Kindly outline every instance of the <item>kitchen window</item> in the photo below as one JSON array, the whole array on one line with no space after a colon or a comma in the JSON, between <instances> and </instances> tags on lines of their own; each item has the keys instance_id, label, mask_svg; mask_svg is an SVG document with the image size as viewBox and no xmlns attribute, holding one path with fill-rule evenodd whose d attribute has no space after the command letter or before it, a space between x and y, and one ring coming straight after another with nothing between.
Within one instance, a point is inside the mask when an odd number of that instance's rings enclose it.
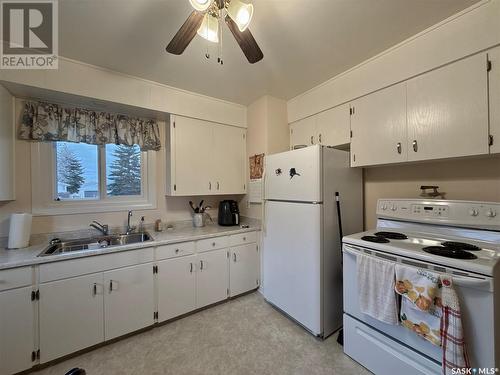
<instances>
[{"instance_id":1,"label":"kitchen window","mask_svg":"<svg viewBox=\"0 0 500 375\"><path fill-rule=\"evenodd\" d=\"M82 143L60 142L33 143L31 161L33 185L32 195L33 203L33 214L43 215L120 211L131 209L151 209L156 208L156 194L154 174L156 155L154 151L142 152L137 144L132 146L109 144L101 146Z\"/></svg>"}]
</instances>

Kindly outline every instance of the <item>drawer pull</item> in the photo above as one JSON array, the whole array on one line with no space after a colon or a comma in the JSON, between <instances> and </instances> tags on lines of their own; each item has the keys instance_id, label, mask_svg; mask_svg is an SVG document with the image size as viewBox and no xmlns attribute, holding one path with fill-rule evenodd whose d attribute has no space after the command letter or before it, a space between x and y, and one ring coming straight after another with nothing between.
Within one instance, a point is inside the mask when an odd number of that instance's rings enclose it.
<instances>
[{"instance_id":1,"label":"drawer pull","mask_svg":"<svg viewBox=\"0 0 500 375\"><path fill-rule=\"evenodd\" d=\"M213 242L212 245L214 248L216 246L216 242Z\"/></svg>"},{"instance_id":2,"label":"drawer pull","mask_svg":"<svg viewBox=\"0 0 500 375\"><path fill-rule=\"evenodd\" d=\"M204 268L204 263L201 259L200 261L200 270L203 270Z\"/></svg>"},{"instance_id":3,"label":"drawer pull","mask_svg":"<svg viewBox=\"0 0 500 375\"><path fill-rule=\"evenodd\" d=\"M176 250L175 248L175 253L178 254L180 250L177 248Z\"/></svg>"},{"instance_id":4,"label":"drawer pull","mask_svg":"<svg viewBox=\"0 0 500 375\"><path fill-rule=\"evenodd\" d=\"M243 237L243 241L246 241L246 237Z\"/></svg>"}]
</instances>

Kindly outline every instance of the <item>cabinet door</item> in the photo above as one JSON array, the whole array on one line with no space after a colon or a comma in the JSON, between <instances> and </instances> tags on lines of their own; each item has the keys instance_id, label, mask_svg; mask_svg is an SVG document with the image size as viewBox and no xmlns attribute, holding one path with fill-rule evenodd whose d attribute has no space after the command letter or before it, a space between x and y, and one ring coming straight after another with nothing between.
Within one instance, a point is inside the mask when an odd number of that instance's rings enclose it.
<instances>
[{"instance_id":1,"label":"cabinet door","mask_svg":"<svg viewBox=\"0 0 500 375\"><path fill-rule=\"evenodd\" d=\"M146 327L154 323L153 315L155 310L154 301L154 289L153 268L153 264L143 264L116 270L110 271L104 273L104 311L105 333L105 340L109 340Z\"/></svg>"},{"instance_id":2,"label":"cabinet door","mask_svg":"<svg viewBox=\"0 0 500 375\"><path fill-rule=\"evenodd\" d=\"M296 146L309 146L318 142L314 138L316 122L316 118L313 116L308 118L300 120L291 124L290 127L290 148L292 149Z\"/></svg>"},{"instance_id":3,"label":"cabinet door","mask_svg":"<svg viewBox=\"0 0 500 375\"><path fill-rule=\"evenodd\" d=\"M157 277L158 293L158 318L159 322L168 320L189 312L196 308L196 275L195 270L196 264L196 256L194 255L158 262L158 273Z\"/></svg>"},{"instance_id":4,"label":"cabinet door","mask_svg":"<svg viewBox=\"0 0 500 375\"><path fill-rule=\"evenodd\" d=\"M13 119L14 115L13 110L13 97L4 87L0 85L0 170L2 177L0 180L0 201L15 200L15 189L14 182L15 178L14 169L14 130Z\"/></svg>"},{"instance_id":5,"label":"cabinet door","mask_svg":"<svg viewBox=\"0 0 500 375\"><path fill-rule=\"evenodd\" d=\"M173 117L173 141L171 145L171 152L174 156L170 167L174 168L172 182L175 187L173 195L200 195L213 193L213 188L211 189L211 179L214 167L212 161L212 156L213 124L209 122L177 116Z\"/></svg>"},{"instance_id":6,"label":"cabinet door","mask_svg":"<svg viewBox=\"0 0 500 375\"><path fill-rule=\"evenodd\" d=\"M212 152L214 157L213 166L216 170L215 174L212 178L212 190L218 194L241 194L245 193L246 177L246 150L245 129L229 126L214 124L213 127L214 147Z\"/></svg>"},{"instance_id":7,"label":"cabinet door","mask_svg":"<svg viewBox=\"0 0 500 375\"><path fill-rule=\"evenodd\" d=\"M488 52L488 58L491 63L491 69L489 73L489 99L490 121L490 134L493 138L493 143L490 147L490 153L500 153L500 47L498 47Z\"/></svg>"},{"instance_id":8,"label":"cabinet door","mask_svg":"<svg viewBox=\"0 0 500 375\"><path fill-rule=\"evenodd\" d=\"M350 143L350 104L345 104L320 113L317 116L316 129L317 139L320 144L327 146L335 146L346 145Z\"/></svg>"},{"instance_id":9,"label":"cabinet door","mask_svg":"<svg viewBox=\"0 0 500 375\"><path fill-rule=\"evenodd\" d=\"M223 300L228 297L228 250L223 249L199 254L198 256L196 288L197 300L197 307L200 308Z\"/></svg>"},{"instance_id":10,"label":"cabinet door","mask_svg":"<svg viewBox=\"0 0 500 375\"><path fill-rule=\"evenodd\" d=\"M351 118L351 128L352 132L351 145L351 166L364 166L407 161L407 155L406 142L407 138L406 131L406 84L402 83L363 97L353 102L353 114Z\"/></svg>"},{"instance_id":11,"label":"cabinet door","mask_svg":"<svg viewBox=\"0 0 500 375\"><path fill-rule=\"evenodd\" d=\"M231 249L230 256L230 296L235 296L257 288L259 285L259 257L257 244L254 243L235 247L236 248Z\"/></svg>"},{"instance_id":12,"label":"cabinet door","mask_svg":"<svg viewBox=\"0 0 500 375\"><path fill-rule=\"evenodd\" d=\"M0 293L0 374L13 374L28 369L33 366L31 356L35 346L35 303L31 301L31 297L32 287L27 287L1 292Z\"/></svg>"},{"instance_id":13,"label":"cabinet door","mask_svg":"<svg viewBox=\"0 0 500 375\"><path fill-rule=\"evenodd\" d=\"M488 139L488 104L486 54L478 54L415 78L407 82L408 118L408 160L424 160L486 154L489 152Z\"/></svg>"},{"instance_id":14,"label":"cabinet door","mask_svg":"<svg viewBox=\"0 0 500 375\"><path fill-rule=\"evenodd\" d=\"M103 280L102 273L98 273L74 278L51 282L40 285L39 317L40 327L40 346L41 364L97 344L104 341L103 298Z\"/></svg>"}]
</instances>

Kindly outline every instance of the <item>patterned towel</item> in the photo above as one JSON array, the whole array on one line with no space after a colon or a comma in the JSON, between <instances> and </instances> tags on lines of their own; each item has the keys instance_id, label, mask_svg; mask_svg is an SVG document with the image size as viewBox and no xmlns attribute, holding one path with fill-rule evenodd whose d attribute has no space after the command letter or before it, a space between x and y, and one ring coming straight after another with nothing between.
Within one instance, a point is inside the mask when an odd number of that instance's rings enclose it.
<instances>
[{"instance_id":1,"label":"patterned towel","mask_svg":"<svg viewBox=\"0 0 500 375\"><path fill-rule=\"evenodd\" d=\"M394 263L381 260L373 257L357 254L357 272L358 294L360 309L363 313L385 323L395 325L399 325L396 295L394 292Z\"/></svg>"},{"instance_id":2,"label":"patterned towel","mask_svg":"<svg viewBox=\"0 0 500 375\"><path fill-rule=\"evenodd\" d=\"M441 346L441 336L440 329L441 319L440 314L437 316L420 310L415 307L409 299L403 298L401 302L401 307L400 314L401 324L406 328L435 345L439 347Z\"/></svg>"},{"instance_id":3,"label":"patterned towel","mask_svg":"<svg viewBox=\"0 0 500 375\"><path fill-rule=\"evenodd\" d=\"M441 290L442 306L442 314L440 332L441 330L441 342L443 354L442 363L442 371L443 375L450 375L457 372L451 371L454 369L470 368L470 363L467 354L463 331L459 301L456 293L453 288L451 278L442 275L441 280L442 286Z\"/></svg>"},{"instance_id":4,"label":"patterned towel","mask_svg":"<svg viewBox=\"0 0 500 375\"><path fill-rule=\"evenodd\" d=\"M399 294L413 303L420 311L429 312L433 315L441 317L441 313L440 296L439 298L441 283L439 278L439 274L427 271L427 270L396 264L395 268L396 278L395 291Z\"/></svg>"}]
</instances>

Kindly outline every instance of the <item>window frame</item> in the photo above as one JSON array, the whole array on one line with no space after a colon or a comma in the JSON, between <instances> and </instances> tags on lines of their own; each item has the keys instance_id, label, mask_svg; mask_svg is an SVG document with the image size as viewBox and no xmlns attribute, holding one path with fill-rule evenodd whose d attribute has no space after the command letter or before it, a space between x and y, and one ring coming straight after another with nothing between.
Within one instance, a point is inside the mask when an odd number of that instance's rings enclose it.
<instances>
[{"instance_id":1,"label":"window frame","mask_svg":"<svg viewBox=\"0 0 500 375\"><path fill-rule=\"evenodd\" d=\"M151 209L157 209L155 173L157 152L141 152L141 196L111 196L107 195L106 176L106 152L104 146L98 146L99 199L84 199L74 200L68 199L56 200L57 195L56 152L55 142L36 142L31 145L32 209L34 216L62 215L66 214L112 212L128 210Z\"/></svg>"}]
</instances>

